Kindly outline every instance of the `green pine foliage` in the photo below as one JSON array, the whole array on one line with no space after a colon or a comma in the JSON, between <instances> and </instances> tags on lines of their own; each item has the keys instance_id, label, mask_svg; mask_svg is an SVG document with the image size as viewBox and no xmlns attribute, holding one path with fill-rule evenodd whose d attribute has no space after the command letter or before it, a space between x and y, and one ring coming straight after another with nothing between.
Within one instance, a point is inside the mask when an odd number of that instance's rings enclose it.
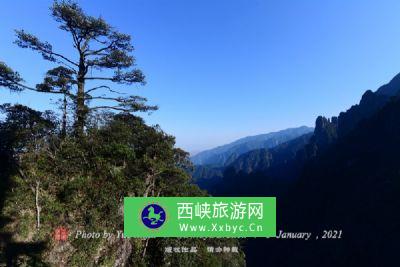
<instances>
[{"instance_id":1,"label":"green pine foliage","mask_svg":"<svg viewBox=\"0 0 400 267\"><path fill-rule=\"evenodd\" d=\"M107 239L87 239L75 238L76 231L117 233L123 229L123 197L128 196L203 196L207 194L191 183L187 170L189 167L188 154L174 147L175 139L158 128L146 125L141 118L128 114L104 115L100 125L92 123L85 136L76 137L72 136L63 137L58 129L60 125L45 113L41 113L22 106L4 105L3 110L8 115L0 129L2 154L9 156L8 161L12 163L9 179L10 181L3 207L3 216L10 218L1 231L14 234L10 242L45 243L45 248L36 256L49 265L58 265L61 259L70 266L112 266L118 262L123 266L161 266L169 264L173 266L240 266L244 264L243 253L212 254L206 252L206 245L225 246L238 246L238 241L229 239L222 240L212 239L121 239L114 237ZM165 246L198 246L198 253L164 254ZM71 234L67 242L61 243L53 240L54 229L60 226L68 228ZM28 264L29 255L12 255L13 261Z\"/></svg>"},{"instance_id":2,"label":"green pine foliage","mask_svg":"<svg viewBox=\"0 0 400 267\"><path fill-rule=\"evenodd\" d=\"M131 36L119 32L101 17L94 17L85 13L79 5L72 1L55 1L51 7L51 15L58 24L60 29L70 37L70 46L76 54L74 59L67 58L64 51L55 51L50 43L22 30L16 30L17 39L14 43L21 48L30 49L42 55L43 59L56 66L47 71L42 83L33 86L27 84L17 71L0 60L0 86L8 89L12 92L31 91L41 94L52 94L60 97L62 115L57 117L53 112L39 112L25 106L5 104L0 106L0 110L3 114L0 124L0 263L9 266L240 266L244 265L243 252L219 254L207 253L204 248L208 245L223 243L227 246L239 246L238 240L198 239L129 239L117 238L117 231L123 231L123 198L128 196L139 197L162 196L203 196L208 195L191 182L190 171L192 167L187 153L175 146L175 139L161 130L160 126L149 126L133 113L154 111L158 107L147 105L144 97L129 94L123 97L113 85L117 84L129 87L135 84L145 85L145 75L136 67ZM170 255L164 253L165 246L199 246L199 253ZM114 233L110 238L87 239L75 238L77 231ZM54 230L58 227L66 227L71 234L66 242L54 241Z\"/></svg>"}]
</instances>

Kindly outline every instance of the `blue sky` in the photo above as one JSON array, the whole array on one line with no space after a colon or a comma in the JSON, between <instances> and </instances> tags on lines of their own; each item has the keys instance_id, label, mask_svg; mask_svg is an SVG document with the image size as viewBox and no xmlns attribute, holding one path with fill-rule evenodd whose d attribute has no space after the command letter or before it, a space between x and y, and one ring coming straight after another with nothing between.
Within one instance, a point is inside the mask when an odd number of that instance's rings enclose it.
<instances>
[{"instance_id":1,"label":"blue sky","mask_svg":"<svg viewBox=\"0 0 400 267\"><path fill-rule=\"evenodd\" d=\"M358 102L365 89L376 89L400 71L400 2L395 0L368 1L354 0L321 1L317 0L290 1L286 0L152 0L94 1L78 1L90 15L100 15L121 31L132 35L138 67L146 74L148 84L144 87L135 87L123 89L133 93L149 97L150 103L159 105L160 110L145 118L149 124L160 124L165 131L176 136L178 145L189 151L194 152L229 142L241 137L303 125L312 126L317 115L334 116ZM50 65L33 52L20 49L11 43L15 38L13 30L22 28L52 43L55 50L71 53L69 36L57 30L57 25L48 14L51 1L8 1L2 1L0 32L0 59L19 71L30 85L39 82ZM47 97L26 92L17 95L1 89L0 102L19 102L41 110L52 108Z\"/></svg>"}]
</instances>

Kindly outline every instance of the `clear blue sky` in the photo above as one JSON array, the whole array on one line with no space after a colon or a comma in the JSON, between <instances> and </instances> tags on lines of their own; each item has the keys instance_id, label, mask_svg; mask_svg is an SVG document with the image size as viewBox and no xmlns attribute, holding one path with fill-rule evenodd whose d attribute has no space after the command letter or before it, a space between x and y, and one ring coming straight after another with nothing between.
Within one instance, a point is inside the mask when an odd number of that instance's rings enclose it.
<instances>
[{"instance_id":1,"label":"clear blue sky","mask_svg":"<svg viewBox=\"0 0 400 267\"><path fill-rule=\"evenodd\" d=\"M142 88L132 87L132 93L149 97L150 103L160 105L160 110L145 118L149 124L160 124L165 131L176 136L178 145L189 151L194 152L229 142L237 138L302 125L312 126L317 115L333 116L357 102L366 89L375 89L392 78L400 69L400 1L396 0L339 0L331 1L309 0L296 1L280 0L153 0L79 1L90 15L100 15L121 31L133 35L138 66L143 70L147 77L148 84ZM52 1L7 1L2 1L0 12L0 59L19 71L30 84L39 82L50 65L42 61L40 56L30 51L20 49L12 44L15 29L23 28L53 43L55 50L70 52L68 36L57 30L57 26L50 16L48 8ZM51 108L47 98L29 93L12 94L2 89L0 93L0 102L20 102L41 110Z\"/></svg>"}]
</instances>

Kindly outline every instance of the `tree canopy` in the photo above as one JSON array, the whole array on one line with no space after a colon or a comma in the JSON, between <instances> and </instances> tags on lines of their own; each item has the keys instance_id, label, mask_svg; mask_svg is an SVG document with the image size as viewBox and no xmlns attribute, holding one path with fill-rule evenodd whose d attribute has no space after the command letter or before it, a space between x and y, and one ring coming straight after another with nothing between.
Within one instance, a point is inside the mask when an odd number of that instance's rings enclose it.
<instances>
[{"instance_id":1,"label":"tree canopy","mask_svg":"<svg viewBox=\"0 0 400 267\"><path fill-rule=\"evenodd\" d=\"M35 86L26 85L20 75L4 63L0 63L0 85L15 91L31 90L42 93L62 94L67 95L73 101L75 108L75 116L74 129L76 134L83 135L88 113L92 111L103 110L113 110L125 112L153 111L158 107L146 105L147 99L134 95L125 95L120 88L113 88L112 85L119 84L130 86L134 84L145 84L145 77L141 70L136 68L135 59L132 53L134 49L130 35L119 32L102 18L87 15L77 3L69 1L55 1L51 8L51 14L53 18L59 25L59 29L66 32L70 38L72 53L68 51L56 51L50 42L41 40L36 36L23 30L16 30L16 39L14 43L21 48L30 49L39 53L44 60L54 63L56 67L48 71L43 83ZM94 101L99 104L94 105Z\"/></svg>"},{"instance_id":2,"label":"tree canopy","mask_svg":"<svg viewBox=\"0 0 400 267\"><path fill-rule=\"evenodd\" d=\"M144 97L124 93L117 85L129 86L146 83L142 72L136 68L130 36L119 32L100 17L88 16L74 1L55 1L51 8L51 14L61 30L70 36L72 52L56 51L50 43L22 30L16 30L18 47L36 51L47 61L54 63L54 67L46 71L42 81L35 85L28 85L19 73L5 63L0 61L0 86L15 92L27 90L60 96L62 116L52 111L38 111L26 106L7 104L0 105L0 159L0 264L5 263L9 266L53 266L63 264L73 266L244 266L243 253L225 254L211 254L206 252L206 245L239 245L236 239L155 239L121 238L115 235L108 239L80 239L73 236L77 231L118 233L123 231L123 198L127 196L204 196L208 194L192 183L188 170L191 166L188 153L176 147L174 137L166 133L158 126L149 126L134 112L154 110L158 107L147 105ZM199 247L199 252L185 255L166 255L163 248L168 245ZM63 243L53 241L54 229L61 226L68 228L72 235ZM73 117L73 131L67 130L68 117Z\"/></svg>"}]
</instances>

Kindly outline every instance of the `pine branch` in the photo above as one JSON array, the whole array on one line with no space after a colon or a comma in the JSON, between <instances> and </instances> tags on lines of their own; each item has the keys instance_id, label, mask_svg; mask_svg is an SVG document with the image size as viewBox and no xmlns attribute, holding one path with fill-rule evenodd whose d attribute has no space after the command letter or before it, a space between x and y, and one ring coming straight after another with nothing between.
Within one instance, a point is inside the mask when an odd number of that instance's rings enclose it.
<instances>
[{"instance_id":1,"label":"pine branch","mask_svg":"<svg viewBox=\"0 0 400 267\"><path fill-rule=\"evenodd\" d=\"M60 54L55 52L52 50L52 46L50 43L41 41L35 36L31 34L27 33L23 30L16 30L17 39L14 43L18 45L19 47L24 48L29 48L42 54L43 58L50 61L60 63L60 61L56 59L56 57L65 61L75 66L79 67L79 64L76 63L72 60Z\"/></svg>"}]
</instances>

